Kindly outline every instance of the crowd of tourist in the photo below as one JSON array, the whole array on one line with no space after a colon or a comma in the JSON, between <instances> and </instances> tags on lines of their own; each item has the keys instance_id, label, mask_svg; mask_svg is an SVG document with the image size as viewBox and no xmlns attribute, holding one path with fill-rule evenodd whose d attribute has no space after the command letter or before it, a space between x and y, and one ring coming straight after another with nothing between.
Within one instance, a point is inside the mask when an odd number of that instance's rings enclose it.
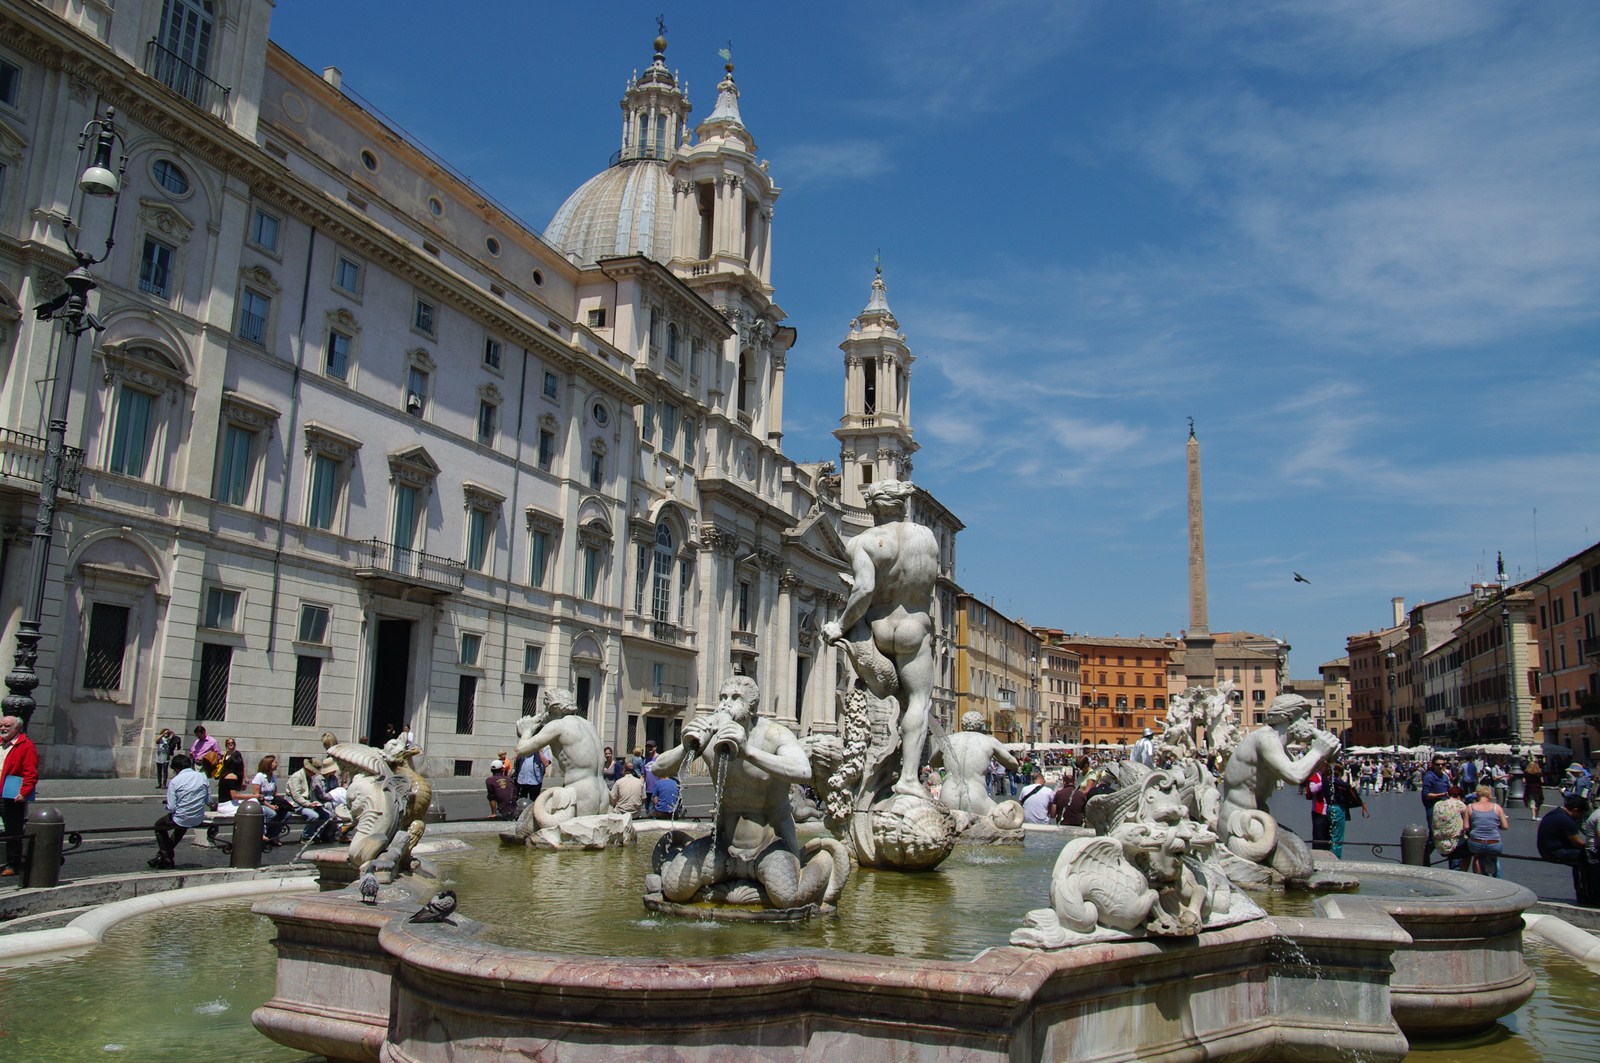
<instances>
[{"instance_id":1,"label":"crowd of tourist","mask_svg":"<svg viewBox=\"0 0 1600 1063\"><path fill-rule=\"evenodd\" d=\"M166 792L163 813L154 825L158 852L147 864L156 870L175 867L176 848L187 832L204 826L210 820L231 821L243 800L257 800L263 812L263 846L278 847L293 817L302 820L301 845L337 840L347 825L345 782L334 759L311 755L286 778L280 778L280 760L274 753L259 757L252 773L235 739L227 738L219 744L204 725L198 725L187 750L180 749L181 741L170 729L163 729L156 741L157 785ZM392 728L390 738L411 732Z\"/></svg>"}]
</instances>

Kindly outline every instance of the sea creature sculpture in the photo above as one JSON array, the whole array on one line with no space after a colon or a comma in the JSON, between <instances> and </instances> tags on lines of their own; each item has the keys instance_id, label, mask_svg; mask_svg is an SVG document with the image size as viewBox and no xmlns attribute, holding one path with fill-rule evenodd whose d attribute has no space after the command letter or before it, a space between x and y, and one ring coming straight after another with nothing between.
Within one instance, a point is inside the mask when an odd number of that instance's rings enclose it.
<instances>
[{"instance_id":1,"label":"sea creature sculpture","mask_svg":"<svg viewBox=\"0 0 1600 1063\"><path fill-rule=\"evenodd\" d=\"M526 841L545 828L555 828L575 818L602 816L610 811L609 793L603 775L603 746L594 725L578 712L575 694L569 690L545 690L541 696L541 711L536 715L523 717L517 721L515 754L519 757L535 756L547 748L561 773L563 785L545 787L535 802L521 813L514 832Z\"/></svg>"},{"instance_id":2,"label":"sea creature sculpture","mask_svg":"<svg viewBox=\"0 0 1600 1063\"><path fill-rule=\"evenodd\" d=\"M392 882L395 875L411 869L411 853L426 829L426 812L431 798L431 784L410 763L422 751L400 736L390 741L381 750L361 743L340 743L332 733L323 733L322 740L327 753L350 778L346 790L354 827L347 860L361 875L373 874L382 882Z\"/></svg>"},{"instance_id":3,"label":"sea creature sculpture","mask_svg":"<svg viewBox=\"0 0 1600 1063\"><path fill-rule=\"evenodd\" d=\"M1069 840L1058 858L1051 877L1050 908L1033 910L1011 938L1013 944L1052 948L1113 936L1196 936L1216 915L1259 915L1252 904L1235 914L1236 893L1212 855L1218 837L1196 815L1194 783L1177 770L1155 769L1129 762L1107 769L1121 785L1116 791L1090 799L1085 822L1097 831L1096 837Z\"/></svg>"},{"instance_id":4,"label":"sea creature sculpture","mask_svg":"<svg viewBox=\"0 0 1600 1063\"><path fill-rule=\"evenodd\" d=\"M659 777L673 777L702 755L712 765L717 787L717 806L712 833L693 839L678 831L664 836L653 856L656 871L647 881L646 904L659 910L673 910L673 906L705 901L752 905L808 916L814 912L833 909L851 870L848 850L834 838L813 839L802 846L797 837L790 805L791 785L813 781L813 767L802 745L788 729L770 719L756 716L760 690L750 677L734 676L721 686L717 710L689 721L679 745L657 756L654 770Z\"/></svg>"},{"instance_id":5,"label":"sea creature sculpture","mask_svg":"<svg viewBox=\"0 0 1600 1063\"><path fill-rule=\"evenodd\" d=\"M1306 781L1318 764L1338 751L1341 743L1332 735L1315 727L1310 718L1311 703L1300 695L1288 694L1277 697L1267 709L1266 723L1249 732L1236 745L1223 772L1215 830L1237 862L1229 862L1229 873L1237 883L1308 885L1315 870L1307 844L1277 823L1266 809L1267 800L1281 783L1298 785ZM1290 745L1306 745L1308 751L1295 758L1288 751Z\"/></svg>"}]
</instances>

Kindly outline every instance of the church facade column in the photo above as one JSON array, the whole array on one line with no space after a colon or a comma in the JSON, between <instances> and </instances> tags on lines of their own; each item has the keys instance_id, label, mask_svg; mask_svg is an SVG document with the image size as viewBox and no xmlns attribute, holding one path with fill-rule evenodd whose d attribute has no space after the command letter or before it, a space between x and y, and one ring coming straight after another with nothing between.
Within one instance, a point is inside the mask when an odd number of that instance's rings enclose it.
<instances>
[{"instance_id":1,"label":"church facade column","mask_svg":"<svg viewBox=\"0 0 1600 1063\"><path fill-rule=\"evenodd\" d=\"M773 693L780 694L783 706L782 722L798 731L805 716L806 707L798 702L796 675L798 663L794 638L794 589L799 583L798 576L792 571L785 569L776 573L777 601L776 647L780 650L782 659Z\"/></svg>"}]
</instances>

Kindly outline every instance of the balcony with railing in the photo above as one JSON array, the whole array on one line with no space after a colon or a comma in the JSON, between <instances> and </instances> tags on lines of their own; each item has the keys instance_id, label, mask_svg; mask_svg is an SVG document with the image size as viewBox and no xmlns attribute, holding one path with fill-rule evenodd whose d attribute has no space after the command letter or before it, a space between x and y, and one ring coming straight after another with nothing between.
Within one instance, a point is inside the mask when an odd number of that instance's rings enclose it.
<instances>
[{"instance_id":1,"label":"balcony with railing","mask_svg":"<svg viewBox=\"0 0 1600 1063\"><path fill-rule=\"evenodd\" d=\"M466 566L463 561L436 556L376 539L361 542L357 561L356 576L373 582L380 593L404 595L415 590L430 592L441 597L461 590L464 586Z\"/></svg>"},{"instance_id":2,"label":"balcony with railing","mask_svg":"<svg viewBox=\"0 0 1600 1063\"><path fill-rule=\"evenodd\" d=\"M687 687L658 685L645 690L642 699L646 710L679 709L687 708L689 701L689 693Z\"/></svg>"},{"instance_id":3,"label":"balcony with railing","mask_svg":"<svg viewBox=\"0 0 1600 1063\"><path fill-rule=\"evenodd\" d=\"M158 39L152 38L147 45L144 70L146 74L159 81L194 105L222 119L227 119L227 102L231 90L208 77L200 70L176 53L162 46Z\"/></svg>"},{"instance_id":4,"label":"balcony with railing","mask_svg":"<svg viewBox=\"0 0 1600 1063\"><path fill-rule=\"evenodd\" d=\"M7 428L0 428L0 483L16 481L42 485L46 461L46 439ZM73 447L63 447L59 490L77 493L81 477L83 451Z\"/></svg>"},{"instance_id":5,"label":"balcony with railing","mask_svg":"<svg viewBox=\"0 0 1600 1063\"><path fill-rule=\"evenodd\" d=\"M749 654L755 654L757 650L757 635L753 632L736 630L731 633L732 648L736 651L740 651Z\"/></svg>"}]
</instances>

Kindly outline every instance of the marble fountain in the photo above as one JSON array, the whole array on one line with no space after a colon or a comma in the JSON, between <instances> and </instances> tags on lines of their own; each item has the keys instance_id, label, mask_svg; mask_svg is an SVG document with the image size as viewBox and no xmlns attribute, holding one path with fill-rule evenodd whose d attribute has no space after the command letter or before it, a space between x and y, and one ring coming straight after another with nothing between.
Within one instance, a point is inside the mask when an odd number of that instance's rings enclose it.
<instances>
[{"instance_id":1,"label":"marble fountain","mask_svg":"<svg viewBox=\"0 0 1600 1063\"><path fill-rule=\"evenodd\" d=\"M951 859L962 839L1015 831L1012 808L953 807L930 798L916 777L929 736L926 654L932 652L928 608L938 561L930 533L905 518L906 484L868 491L879 525L848 545L855 579L841 617L822 630L849 658L857 679L841 696L843 734L799 739L759 713L759 690L742 676L723 684L716 710L690 720L680 746L663 754L656 770L669 775L700 758L717 782L718 806L709 832L663 834L647 854L623 830L584 854L506 848L486 876L447 866L459 907L445 922L413 921L442 880L386 844L321 859L322 892L257 903L276 928L277 989L252 1020L277 1043L336 1059L421 1063L483 1059L597 1060L638 1058L812 1060L1402 1060L1410 1039L1481 1031L1518 1008L1535 989L1520 943L1529 891L1500 881L1384 865L1342 864L1331 874L1264 810L1274 787L1301 781L1338 742L1310 725L1304 699L1279 699L1264 725L1247 733L1228 728L1226 689L1200 692L1170 712L1160 765L1114 768L1116 790L1090 802L1088 829L1054 845L988 846L988 860ZM546 743L580 791L592 733L556 735L543 720L517 728L529 748ZM555 901L537 915L504 901L519 870L533 861L560 861L543 891ZM1352 890L1360 878L1367 890L1319 895L1311 916L1267 916L1246 889ZM956 934L955 893L977 889L1002 920L991 936ZM791 786L804 784L819 795L826 832L803 838L792 819ZM1192 756L1199 726L1228 764L1217 781ZM571 793L543 811L540 831L584 810ZM959 775L963 743L933 736L937 754ZM917 928L906 948L892 928Z\"/></svg>"},{"instance_id":2,"label":"marble fountain","mask_svg":"<svg viewBox=\"0 0 1600 1063\"><path fill-rule=\"evenodd\" d=\"M598 735L558 692L517 725L518 750L549 749L561 778L502 839L424 841L429 782L414 769L415 747L372 748L325 738L329 755L350 773L357 825L349 851L312 853L319 888L241 905L149 913L110 931L88 964L71 954L7 960L32 946L0 936L0 1035L19 1058L153 1057L199 1038L230 1058L431 1061L486 1059L861 1060L1388 1060L1433 1058L1490 1063L1587 1058L1599 1030L1591 972L1522 941L1529 891L1499 880L1386 864L1315 862L1305 844L1265 812L1273 788L1298 782L1338 743L1310 725L1303 701L1280 698L1261 727L1242 733L1233 722L1226 686L1173 700L1156 764L1106 768L1113 789L1089 802L1086 830L1020 828L1016 803L990 801L977 779L995 745L976 725L950 736L929 729L921 655L928 651L932 540L903 518L903 487L873 493L880 520L869 541L849 544L855 581L841 617L822 632L844 649L857 678L841 695L841 734L800 739L760 713L760 690L735 676L656 765L665 774L704 764L719 796L709 831L640 833L601 800ZM950 774L935 802L916 778L925 746ZM804 784L818 797L818 821L796 827L792 795ZM1195 737L1202 732L1226 765L1219 779L1199 767ZM99 909L73 922L116 921ZM253 1007L255 1040L239 1021Z\"/></svg>"}]
</instances>

